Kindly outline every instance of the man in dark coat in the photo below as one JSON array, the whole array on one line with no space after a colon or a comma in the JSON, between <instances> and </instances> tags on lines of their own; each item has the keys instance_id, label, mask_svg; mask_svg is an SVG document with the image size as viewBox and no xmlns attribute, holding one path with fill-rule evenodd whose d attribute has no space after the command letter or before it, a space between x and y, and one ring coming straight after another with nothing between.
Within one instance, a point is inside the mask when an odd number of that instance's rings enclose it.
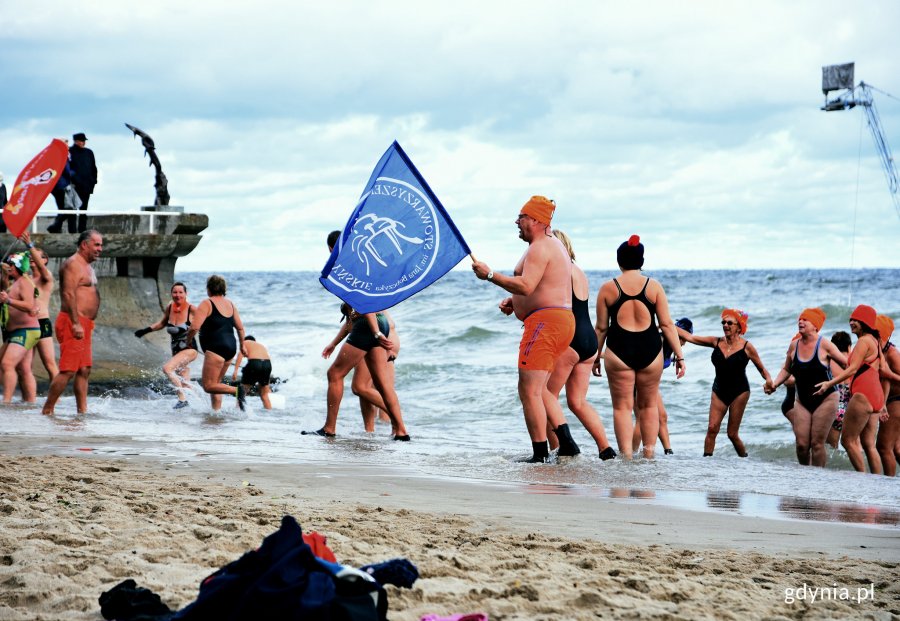
<instances>
[{"instance_id":1,"label":"man in dark coat","mask_svg":"<svg viewBox=\"0 0 900 621\"><path fill-rule=\"evenodd\" d=\"M3 176L0 172L0 211L1 213L7 203L8 198L7 193L7 189L3 181ZM0 232L6 232L6 226L4 221L0 217Z\"/></svg>"},{"instance_id":2,"label":"man in dark coat","mask_svg":"<svg viewBox=\"0 0 900 621\"><path fill-rule=\"evenodd\" d=\"M77 193L82 202L81 210L87 210L90 197L97 182L97 169L93 151L85 147L87 139L84 133L75 133L73 137L73 145L69 148L70 156L70 165L73 175L72 179ZM78 233L84 232L86 228L86 215L78 215Z\"/></svg>"}]
</instances>

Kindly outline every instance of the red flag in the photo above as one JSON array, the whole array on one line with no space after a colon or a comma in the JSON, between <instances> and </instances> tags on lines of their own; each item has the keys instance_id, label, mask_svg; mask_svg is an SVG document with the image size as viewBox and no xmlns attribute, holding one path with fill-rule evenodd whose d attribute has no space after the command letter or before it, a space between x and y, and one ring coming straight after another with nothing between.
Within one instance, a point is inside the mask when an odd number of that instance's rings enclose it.
<instances>
[{"instance_id":1,"label":"red flag","mask_svg":"<svg viewBox=\"0 0 900 621\"><path fill-rule=\"evenodd\" d=\"M68 158L68 147L64 141L54 138L51 143L30 161L18 176L7 204L3 211L3 219L11 235L18 237L28 228L36 213L56 184L66 165Z\"/></svg>"}]
</instances>

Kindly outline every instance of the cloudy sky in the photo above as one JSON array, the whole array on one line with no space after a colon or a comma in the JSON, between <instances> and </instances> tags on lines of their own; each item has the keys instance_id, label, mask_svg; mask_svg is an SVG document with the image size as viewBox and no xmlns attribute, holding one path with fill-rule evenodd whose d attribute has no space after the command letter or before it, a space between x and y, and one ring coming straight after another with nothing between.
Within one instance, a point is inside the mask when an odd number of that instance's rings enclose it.
<instances>
[{"instance_id":1,"label":"cloudy sky","mask_svg":"<svg viewBox=\"0 0 900 621\"><path fill-rule=\"evenodd\" d=\"M97 211L134 211L154 198L152 170L124 123L139 126L155 139L174 205L209 214L210 224L198 249L178 264L180 270L321 269L326 259L324 236L344 225L377 159L395 138L400 142L446 207L476 255L498 269L509 269L524 249L512 221L531 194L546 194L559 204L554 224L571 235L582 267L611 270L618 243L637 232L648 247L646 268L900 267L900 224L862 110L822 113L821 66L855 61L857 78L900 98L900 4L894 0L711 2L358 2L155 0L151 2L0 0L0 167L9 185L23 165L52 139L84 130L99 162L100 181L90 205ZM875 93L888 143L900 153L900 101Z\"/></svg>"}]
</instances>

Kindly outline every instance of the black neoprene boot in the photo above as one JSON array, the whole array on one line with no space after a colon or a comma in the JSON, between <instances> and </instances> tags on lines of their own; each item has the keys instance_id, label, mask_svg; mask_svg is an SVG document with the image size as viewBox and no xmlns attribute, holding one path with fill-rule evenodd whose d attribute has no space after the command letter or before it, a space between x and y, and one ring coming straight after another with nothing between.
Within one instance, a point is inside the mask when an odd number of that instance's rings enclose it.
<instances>
[{"instance_id":1,"label":"black neoprene boot","mask_svg":"<svg viewBox=\"0 0 900 621\"><path fill-rule=\"evenodd\" d=\"M572 437L567 423L563 423L557 427L554 431L558 438L559 444L558 456L574 456L580 454L580 449Z\"/></svg>"}]
</instances>

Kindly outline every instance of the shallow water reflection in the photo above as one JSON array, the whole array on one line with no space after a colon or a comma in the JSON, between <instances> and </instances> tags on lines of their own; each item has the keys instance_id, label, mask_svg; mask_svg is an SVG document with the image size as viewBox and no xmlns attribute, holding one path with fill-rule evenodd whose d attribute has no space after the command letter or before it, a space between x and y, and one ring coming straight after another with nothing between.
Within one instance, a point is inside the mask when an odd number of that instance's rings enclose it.
<instances>
[{"instance_id":1,"label":"shallow water reflection","mask_svg":"<svg viewBox=\"0 0 900 621\"><path fill-rule=\"evenodd\" d=\"M524 493L542 495L562 495L591 496L602 498L648 500L658 504L690 510L708 510L735 513L747 516L774 519L791 519L807 521L834 522L896 528L900 527L900 511L869 505L842 503L795 497L774 496L730 491L702 492L692 491L658 491L646 489L616 487L604 489L573 485L528 484L519 487Z\"/></svg>"}]
</instances>

